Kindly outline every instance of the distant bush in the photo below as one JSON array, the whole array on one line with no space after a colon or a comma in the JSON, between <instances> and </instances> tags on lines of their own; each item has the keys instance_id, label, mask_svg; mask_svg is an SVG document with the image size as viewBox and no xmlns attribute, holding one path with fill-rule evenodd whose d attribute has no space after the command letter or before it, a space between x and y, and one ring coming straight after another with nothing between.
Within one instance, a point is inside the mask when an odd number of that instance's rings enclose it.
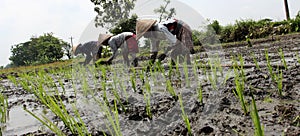
<instances>
[{"instance_id":1,"label":"distant bush","mask_svg":"<svg viewBox=\"0 0 300 136\"><path fill-rule=\"evenodd\" d=\"M193 31L193 39L195 44L197 45L200 41L206 44L212 44L216 43L216 38L222 43L224 43L242 41L249 39L253 39L264 38L271 35L281 35L296 32L300 32L300 12L298 12L297 16L293 19L289 20L279 21L275 22L270 19L264 19L256 21L252 20L251 19L247 20L236 21L235 24L231 25L223 26L219 25L219 22L215 20L211 22L208 26L206 31Z\"/></svg>"}]
</instances>

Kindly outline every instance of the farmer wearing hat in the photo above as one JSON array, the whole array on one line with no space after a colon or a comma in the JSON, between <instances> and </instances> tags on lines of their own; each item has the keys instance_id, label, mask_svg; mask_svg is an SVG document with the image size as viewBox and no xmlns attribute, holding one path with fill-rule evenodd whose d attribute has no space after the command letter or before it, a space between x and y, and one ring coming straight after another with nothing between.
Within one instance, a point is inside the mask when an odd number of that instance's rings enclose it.
<instances>
[{"instance_id":1,"label":"farmer wearing hat","mask_svg":"<svg viewBox=\"0 0 300 136\"><path fill-rule=\"evenodd\" d=\"M98 46L102 47L100 46L103 45L108 46L111 48L113 53L111 57L106 61L103 61L99 63L102 64L111 64L113 59L118 55L117 53L119 48L121 48L122 53L125 64L129 67L130 63L128 56L130 54L133 60L133 63L132 63L135 67L138 65L138 61L135 54L139 52L135 34L131 32L124 32L114 36L105 34L100 34L99 37L98 42Z\"/></svg>"},{"instance_id":2,"label":"farmer wearing hat","mask_svg":"<svg viewBox=\"0 0 300 136\"><path fill-rule=\"evenodd\" d=\"M150 38L152 43L151 48L151 62L154 62L157 56L158 48L160 41L161 36L159 32L163 33L165 37L169 42L170 44L164 54L160 55L159 59L162 60L165 58L167 53L171 50L171 58L175 58L179 55L184 55L186 58L188 64L191 64L190 56L189 55L190 53L194 53L192 37L192 32L189 26L185 23L183 21L174 19L165 21L165 22L160 23L156 23L156 20L150 19L144 19L142 20L138 20L137 23L136 27L137 35L137 39L141 38L143 36L146 38Z\"/></svg>"},{"instance_id":3,"label":"farmer wearing hat","mask_svg":"<svg viewBox=\"0 0 300 136\"><path fill-rule=\"evenodd\" d=\"M83 63L85 65L89 64L92 59L93 59L94 63L95 62L101 57L102 47L97 47L97 41L89 41L89 42L82 44L80 43L79 45L75 46L73 46L72 50L75 56L76 56L81 53L81 54L86 56L85 60L84 62L80 62L81 64Z\"/></svg>"}]
</instances>

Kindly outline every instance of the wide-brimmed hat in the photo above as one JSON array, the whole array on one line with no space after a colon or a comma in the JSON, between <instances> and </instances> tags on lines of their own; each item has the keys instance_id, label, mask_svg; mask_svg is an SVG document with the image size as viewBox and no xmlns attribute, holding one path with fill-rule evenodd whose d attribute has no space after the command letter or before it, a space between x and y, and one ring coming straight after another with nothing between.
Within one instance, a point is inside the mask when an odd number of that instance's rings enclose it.
<instances>
[{"instance_id":1,"label":"wide-brimmed hat","mask_svg":"<svg viewBox=\"0 0 300 136\"><path fill-rule=\"evenodd\" d=\"M79 54L76 52L79 46L81 46L81 44L77 44L79 45L76 45L72 47L72 51L74 55L75 55Z\"/></svg>"},{"instance_id":2,"label":"wide-brimmed hat","mask_svg":"<svg viewBox=\"0 0 300 136\"><path fill-rule=\"evenodd\" d=\"M99 34L99 36L97 46L101 46L104 41L112 37L112 35L106 34Z\"/></svg>"},{"instance_id":3,"label":"wide-brimmed hat","mask_svg":"<svg viewBox=\"0 0 300 136\"><path fill-rule=\"evenodd\" d=\"M143 20L138 20L136 24L136 31L137 35L136 33L136 38L137 40L141 38L153 25L157 22L157 20L149 19L141 19Z\"/></svg>"}]
</instances>

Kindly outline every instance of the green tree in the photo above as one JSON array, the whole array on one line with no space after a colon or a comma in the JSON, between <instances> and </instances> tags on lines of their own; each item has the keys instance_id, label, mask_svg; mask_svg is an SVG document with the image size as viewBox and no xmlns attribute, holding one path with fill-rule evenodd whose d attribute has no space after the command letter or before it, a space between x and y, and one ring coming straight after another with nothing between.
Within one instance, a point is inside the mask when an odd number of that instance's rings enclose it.
<instances>
[{"instance_id":1,"label":"green tree","mask_svg":"<svg viewBox=\"0 0 300 136\"><path fill-rule=\"evenodd\" d=\"M118 34L122 33L123 32L131 32L136 33L136 24L138 16L135 14L130 17L132 18L126 19L128 18L121 19L118 23L114 28L110 29L110 32L115 35Z\"/></svg>"},{"instance_id":2,"label":"green tree","mask_svg":"<svg viewBox=\"0 0 300 136\"><path fill-rule=\"evenodd\" d=\"M165 20L172 18L175 14L176 16L176 12L175 8L170 8L168 11L167 8L171 1L169 0L164 0L165 4L166 5L160 5L160 7L156 9L154 9L154 13L156 13L160 14L159 22L160 22L164 19L167 19Z\"/></svg>"},{"instance_id":3,"label":"green tree","mask_svg":"<svg viewBox=\"0 0 300 136\"><path fill-rule=\"evenodd\" d=\"M208 25L208 27L214 28L212 29L216 32L214 33L218 35L221 33L221 29L222 29L218 21L216 20L213 21L213 22Z\"/></svg>"},{"instance_id":4,"label":"green tree","mask_svg":"<svg viewBox=\"0 0 300 136\"><path fill-rule=\"evenodd\" d=\"M29 41L12 46L11 50L12 54L12 56L10 56L9 60L11 60L14 66L24 66L28 65L41 64L50 63L59 60L63 57L64 53L62 47L67 45L68 43L65 42L53 36L53 33L47 33L42 36L36 37L32 37Z\"/></svg>"},{"instance_id":5,"label":"green tree","mask_svg":"<svg viewBox=\"0 0 300 136\"><path fill-rule=\"evenodd\" d=\"M95 19L95 26L97 27L99 26L104 27L109 29L110 28L114 26L115 26L115 24L119 22L120 19L125 18L129 18L130 12L134 7L135 5L136 0L91 0L91 2L95 5L94 10L96 13L97 11L97 15Z\"/></svg>"}]
</instances>

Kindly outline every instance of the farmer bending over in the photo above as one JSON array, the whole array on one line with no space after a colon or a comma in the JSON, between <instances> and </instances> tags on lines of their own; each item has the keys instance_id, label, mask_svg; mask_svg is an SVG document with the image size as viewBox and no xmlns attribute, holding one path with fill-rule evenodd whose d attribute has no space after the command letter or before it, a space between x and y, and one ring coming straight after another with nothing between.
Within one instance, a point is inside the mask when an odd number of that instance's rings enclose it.
<instances>
[{"instance_id":1,"label":"farmer bending over","mask_svg":"<svg viewBox=\"0 0 300 136\"><path fill-rule=\"evenodd\" d=\"M79 45L75 46L73 46L73 49L72 49L75 56L76 56L81 53L81 54L86 56L85 60L84 62L80 62L81 65L83 63L85 65L89 64L92 59L93 59L93 62L96 62L101 56L102 48L97 47L97 41L92 41L82 44L80 43Z\"/></svg>"},{"instance_id":2,"label":"farmer bending over","mask_svg":"<svg viewBox=\"0 0 300 136\"><path fill-rule=\"evenodd\" d=\"M133 62L132 64L136 67L138 65L138 61L135 54L139 52L135 34L131 32L124 32L117 35L113 36L105 34L100 34L99 37L98 42L98 46L105 45L105 46L109 46L112 50L113 54L112 55L107 61L101 62L99 63L102 64L112 64L112 60L118 55L117 53L119 48L121 48L121 50L125 64L129 67L130 63L128 56L130 54L132 58Z\"/></svg>"},{"instance_id":3,"label":"farmer bending over","mask_svg":"<svg viewBox=\"0 0 300 136\"><path fill-rule=\"evenodd\" d=\"M194 54L193 42L192 37L192 32L189 26L185 23L183 21L174 19L165 21L165 22L160 23L156 23L156 20L148 19L138 20L137 23L136 27L137 33L137 39L141 38L143 36L151 39L151 54L152 52L151 58L151 62L155 62L158 52L158 48L160 41L161 36L156 32L160 32L163 33L165 37L166 37L170 44L164 54L160 55L159 59L162 60L166 57L166 55L170 50L172 59L177 58L178 55L184 55L186 58L187 64L191 64L190 55L189 56L190 53ZM173 60L172 61L174 64Z\"/></svg>"}]
</instances>

